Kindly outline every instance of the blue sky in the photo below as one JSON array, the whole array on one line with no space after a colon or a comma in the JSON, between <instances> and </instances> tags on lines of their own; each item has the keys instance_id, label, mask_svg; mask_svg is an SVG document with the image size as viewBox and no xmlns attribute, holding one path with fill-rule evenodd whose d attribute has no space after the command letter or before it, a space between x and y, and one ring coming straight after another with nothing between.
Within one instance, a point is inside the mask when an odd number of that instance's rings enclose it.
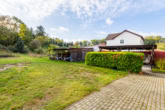
<instances>
[{"instance_id":1,"label":"blue sky","mask_svg":"<svg viewBox=\"0 0 165 110\"><path fill-rule=\"evenodd\" d=\"M0 0L0 15L5 15L16 16L24 21L28 26L34 28L39 25L43 25L45 28L47 33L52 37L57 37L65 40L66 41L88 40L95 39L99 39L104 38L110 33L120 32L126 29L135 32L144 36L151 35L158 35L165 36L165 0L107 0Z\"/></svg>"}]
</instances>

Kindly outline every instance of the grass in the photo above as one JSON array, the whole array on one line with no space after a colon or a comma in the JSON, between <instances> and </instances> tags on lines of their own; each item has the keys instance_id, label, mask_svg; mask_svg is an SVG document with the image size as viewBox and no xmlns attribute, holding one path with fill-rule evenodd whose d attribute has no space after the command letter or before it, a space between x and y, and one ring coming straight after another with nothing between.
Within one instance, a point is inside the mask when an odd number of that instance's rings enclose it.
<instances>
[{"instance_id":1,"label":"grass","mask_svg":"<svg viewBox=\"0 0 165 110\"><path fill-rule=\"evenodd\" d=\"M13 57L15 55L11 54L13 53L5 50L0 49L0 58L3 57Z\"/></svg>"},{"instance_id":2,"label":"grass","mask_svg":"<svg viewBox=\"0 0 165 110\"><path fill-rule=\"evenodd\" d=\"M20 109L29 110L33 109L38 110L60 110L64 108L74 102L79 100L93 91L99 90L100 88L117 79L123 77L127 75L127 72L119 71L108 69L97 67L88 66L83 63L72 62L54 61L49 60L47 57L40 58L36 57L31 57L27 55L20 55L20 57L6 58L0 59L0 65L6 64L27 63L29 64L25 67L14 67L0 73L0 109L5 110L11 110L9 109L15 110Z\"/></svg>"},{"instance_id":3,"label":"grass","mask_svg":"<svg viewBox=\"0 0 165 110\"><path fill-rule=\"evenodd\" d=\"M158 68L152 68L152 72L159 73L164 73L165 75L165 70L161 70Z\"/></svg>"},{"instance_id":4,"label":"grass","mask_svg":"<svg viewBox=\"0 0 165 110\"><path fill-rule=\"evenodd\" d=\"M161 73L165 73L165 59L159 59L155 60L156 67L152 69L152 72Z\"/></svg>"},{"instance_id":5,"label":"grass","mask_svg":"<svg viewBox=\"0 0 165 110\"><path fill-rule=\"evenodd\" d=\"M161 50L165 50L165 43L158 43L157 46L157 48Z\"/></svg>"}]
</instances>

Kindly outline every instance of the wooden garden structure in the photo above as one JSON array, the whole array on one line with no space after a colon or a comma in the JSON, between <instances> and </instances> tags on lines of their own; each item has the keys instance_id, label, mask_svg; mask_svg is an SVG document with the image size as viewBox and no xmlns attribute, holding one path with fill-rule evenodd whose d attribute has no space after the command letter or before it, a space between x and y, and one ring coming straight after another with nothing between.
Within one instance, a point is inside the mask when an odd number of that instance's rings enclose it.
<instances>
[{"instance_id":1,"label":"wooden garden structure","mask_svg":"<svg viewBox=\"0 0 165 110\"><path fill-rule=\"evenodd\" d=\"M53 54L51 55L51 59L59 60L72 61L84 61L85 59L85 57L86 53L94 51L93 50L93 48L57 48L53 49Z\"/></svg>"},{"instance_id":2,"label":"wooden garden structure","mask_svg":"<svg viewBox=\"0 0 165 110\"><path fill-rule=\"evenodd\" d=\"M158 48L157 47L156 45L125 45L121 46L99 46L100 51L104 50L105 48L105 50L116 51L124 51L124 50L136 52L144 53L145 55L150 54L151 57L150 60L149 64L153 65L154 61L154 49Z\"/></svg>"}]
</instances>

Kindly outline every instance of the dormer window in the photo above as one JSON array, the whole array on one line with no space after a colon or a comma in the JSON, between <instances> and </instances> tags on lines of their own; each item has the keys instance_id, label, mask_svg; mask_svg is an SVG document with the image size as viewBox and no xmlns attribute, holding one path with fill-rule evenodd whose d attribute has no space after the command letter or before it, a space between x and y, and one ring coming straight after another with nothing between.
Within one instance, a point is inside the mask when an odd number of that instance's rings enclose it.
<instances>
[{"instance_id":1,"label":"dormer window","mask_svg":"<svg viewBox=\"0 0 165 110\"><path fill-rule=\"evenodd\" d=\"M120 44L124 44L124 40L122 40L124 39L120 40Z\"/></svg>"}]
</instances>

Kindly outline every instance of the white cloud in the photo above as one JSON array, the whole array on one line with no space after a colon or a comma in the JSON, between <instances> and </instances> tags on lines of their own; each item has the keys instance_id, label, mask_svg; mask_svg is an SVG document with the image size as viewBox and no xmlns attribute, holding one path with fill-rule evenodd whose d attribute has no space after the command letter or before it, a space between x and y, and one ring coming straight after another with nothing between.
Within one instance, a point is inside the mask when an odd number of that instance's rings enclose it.
<instances>
[{"instance_id":1,"label":"white cloud","mask_svg":"<svg viewBox=\"0 0 165 110\"><path fill-rule=\"evenodd\" d=\"M50 31L58 33L68 32L71 31L67 28L61 26L57 28L50 28Z\"/></svg>"},{"instance_id":2,"label":"white cloud","mask_svg":"<svg viewBox=\"0 0 165 110\"><path fill-rule=\"evenodd\" d=\"M146 36L160 36L164 34L152 32L148 33L142 32L138 32L139 34L145 37Z\"/></svg>"},{"instance_id":3,"label":"white cloud","mask_svg":"<svg viewBox=\"0 0 165 110\"><path fill-rule=\"evenodd\" d=\"M0 14L5 15L13 15L23 19L30 20L37 20L42 19L52 14L57 11L66 12L71 12L81 19L97 19L109 17L110 18L114 17L121 14L122 13L127 11L138 12L142 12L158 10L164 8L165 8L165 0L135 0L86 0L0 0Z\"/></svg>"},{"instance_id":4,"label":"white cloud","mask_svg":"<svg viewBox=\"0 0 165 110\"><path fill-rule=\"evenodd\" d=\"M64 38L62 39L67 40L67 37L65 36L67 36L69 31L71 31L67 28L62 26L57 27L59 28L55 28L53 27L48 30L48 31L50 35L51 36L57 38Z\"/></svg>"},{"instance_id":5,"label":"white cloud","mask_svg":"<svg viewBox=\"0 0 165 110\"><path fill-rule=\"evenodd\" d=\"M5 15L16 16L24 21L36 21L41 20L50 15L54 13L54 12L59 10L63 3L64 5L65 1L66 0L0 0L0 15Z\"/></svg>"},{"instance_id":6,"label":"white cloud","mask_svg":"<svg viewBox=\"0 0 165 110\"><path fill-rule=\"evenodd\" d=\"M107 34L107 32L101 31L97 33L102 34L104 34L102 35Z\"/></svg>"},{"instance_id":7,"label":"white cloud","mask_svg":"<svg viewBox=\"0 0 165 110\"><path fill-rule=\"evenodd\" d=\"M105 20L106 24L111 25L113 24L113 21L109 18L108 18Z\"/></svg>"},{"instance_id":8,"label":"white cloud","mask_svg":"<svg viewBox=\"0 0 165 110\"><path fill-rule=\"evenodd\" d=\"M151 32L147 33L147 32L136 31L134 30L129 30L136 33L145 37L146 36L163 36L165 35L161 33Z\"/></svg>"},{"instance_id":9,"label":"white cloud","mask_svg":"<svg viewBox=\"0 0 165 110\"><path fill-rule=\"evenodd\" d=\"M59 26L59 30L63 32L67 32L71 31L67 28L61 26L60 28Z\"/></svg>"}]
</instances>

